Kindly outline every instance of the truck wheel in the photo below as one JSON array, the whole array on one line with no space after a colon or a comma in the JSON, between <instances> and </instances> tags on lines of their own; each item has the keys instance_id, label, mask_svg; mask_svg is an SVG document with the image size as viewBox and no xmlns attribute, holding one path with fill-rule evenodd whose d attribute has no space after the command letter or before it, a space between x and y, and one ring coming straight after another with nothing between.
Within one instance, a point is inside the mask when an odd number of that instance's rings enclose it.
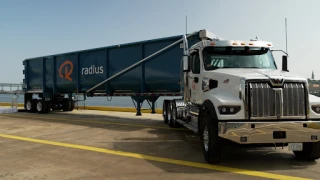
<instances>
[{"instance_id":1,"label":"truck wheel","mask_svg":"<svg viewBox=\"0 0 320 180\"><path fill-rule=\"evenodd\" d=\"M48 105L46 101L45 103L45 101L41 99L37 101L36 108L38 113L48 113Z\"/></svg>"},{"instance_id":2,"label":"truck wheel","mask_svg":"<svg viewBox=\"0 0 320 180\"><path fill-rule=\"evenodd\" d=\"M26 110L29 112L36 112L36 103L37 103L36 99L29 99L31 100L27 100L26 103Z\"/></svg>"},{"instance_id":3,"label":"truck wheel","mask_svg":"<svg viewBox=\"0 0 320 180\"><path fill-rule=\"evenodd\" d=\"M294 155L295 153L296 158L302 160L306 160L310 161L315 160L320 158L320 142L310 142L306 143L303 143L303 150L301 151L293 151Z\"/></svg>"},{"instance_id":4,"label":"truck wheel","mask_svg":"<svg viewBox=\"0 0 320 180\"><path fill-rule=\"evenodd\" d=\"M169 104L170 112L171 115L169 120L168 118L169 124L169 126L173 128L177 128L181 126L180 125L176 120L177 120L177 113L176 104L174 100L172 101L170 101L170 106Z\"/></svg>"},{"instance_id":5,"label":"truck wheel","mask_svg":"<svg viewBox=\"0 0 320 180\"><path fill-rule=\"evenodd\" d=\"M164 123L166 123L167 125L168 121L167 110L168 103L169 101L168 100L164 100L163 103L163 109L162 116L163 114Z\"/></svg>"},{"instance_id":6,"label":"truck wheel","mask_svg":"<svg viewBox=\"0 0 320 180\"><path fill-rule=\"evenodd\" d=\"M200 114L200 126L201 124L200 131L203 151L205 159L209 164L216 164L220 162L222 158L224 145L221 138L218 135L218 125L217 118L212 118L209 113L210 113L207 109L203 109L201 113Z\"/></svg>"}]
</instances>

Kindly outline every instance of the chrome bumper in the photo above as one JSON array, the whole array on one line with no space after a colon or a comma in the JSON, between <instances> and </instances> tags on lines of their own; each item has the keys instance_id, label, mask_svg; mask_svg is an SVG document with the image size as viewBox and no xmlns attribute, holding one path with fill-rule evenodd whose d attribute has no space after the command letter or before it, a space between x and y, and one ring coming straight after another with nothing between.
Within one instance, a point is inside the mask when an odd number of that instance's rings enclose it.
<instances>
[{"instance_id":1,"label":"chrome bumper","mask_svg":"<svg viewBox=\"0 0 320 180\"><path fill-rule=\"evenodd\" d=\"M219 136L226 139L230 140L239 144L253 144L276 143L281 143L304 142L315 142L320 141L320 121L314 122L252 122L223 122L219 121Z\"/></svg>"}]
</instances>

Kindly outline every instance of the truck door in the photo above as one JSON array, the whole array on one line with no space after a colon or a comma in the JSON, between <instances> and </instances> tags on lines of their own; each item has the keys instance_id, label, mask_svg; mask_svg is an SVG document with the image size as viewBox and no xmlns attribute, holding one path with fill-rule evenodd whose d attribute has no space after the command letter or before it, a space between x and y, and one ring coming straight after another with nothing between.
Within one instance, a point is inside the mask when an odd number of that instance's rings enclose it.
<instances>
[{"instance_id":1,"label":"truck door","mask_svg":"<svg viewBox=\"0 0 320 180\"><path fill-rule=\"evenodd\" d=\"M201 69L201 64L198 52L193 52L195 53L192 53L189 60L191 69L189 79L189 87L190 97L190 101L194 103L202 103L202 84Z\"/></svg>"}]
</instances>

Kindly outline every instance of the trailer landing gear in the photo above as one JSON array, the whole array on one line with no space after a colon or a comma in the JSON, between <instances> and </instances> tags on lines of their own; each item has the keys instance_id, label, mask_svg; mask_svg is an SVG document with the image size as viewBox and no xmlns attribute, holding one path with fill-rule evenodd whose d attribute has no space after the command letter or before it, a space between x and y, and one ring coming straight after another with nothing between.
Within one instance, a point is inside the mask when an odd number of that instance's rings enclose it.
<instances>
[{"instance_id":1,"label":"trailer landing gear","mask_svg":"<svg viewBox=\"0 0 320 180\"><path fill-rule=\"evenodd\" d=\"M136 108L137 111L136 116L141 116L142 115L141 112L141 106L143 102L146 98L147 97L139 96L132 96L131 98L137 103Z\"/></svg>"},{"instance_id":2,"label":"trailer landing gear","mask_svg":"<svg viewBox=\"0 0 320 180\"><path fill-rule=\"evenodd\" d=\"M155 108L155 103L159 97L160 96L151 96L153 97L148 97L148 102L150 106L149 100L151 103L151 113L154 114L156 113Z\"/></svg>"}]
</instances>

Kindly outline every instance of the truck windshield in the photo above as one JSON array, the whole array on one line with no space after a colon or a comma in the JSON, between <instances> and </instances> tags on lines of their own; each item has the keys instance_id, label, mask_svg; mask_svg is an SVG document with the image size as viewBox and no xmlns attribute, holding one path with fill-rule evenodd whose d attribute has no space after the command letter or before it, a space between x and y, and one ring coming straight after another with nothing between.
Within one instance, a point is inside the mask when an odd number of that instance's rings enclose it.
<instances>
[{"instance_id":1,"label":"truck windshield","mask_svg":"<svg viewBox=\"0 0 320 180\"><path fill-rule=\"evenodd\" d=\"M234 48L228 47L208 47L203 50L203 55L204 65L206 70L214 70L220 68L251 68L272 69L277 69L274 59L269 49L265 48L258 48L232 47Z\"/></svg>"}]
</instances>

